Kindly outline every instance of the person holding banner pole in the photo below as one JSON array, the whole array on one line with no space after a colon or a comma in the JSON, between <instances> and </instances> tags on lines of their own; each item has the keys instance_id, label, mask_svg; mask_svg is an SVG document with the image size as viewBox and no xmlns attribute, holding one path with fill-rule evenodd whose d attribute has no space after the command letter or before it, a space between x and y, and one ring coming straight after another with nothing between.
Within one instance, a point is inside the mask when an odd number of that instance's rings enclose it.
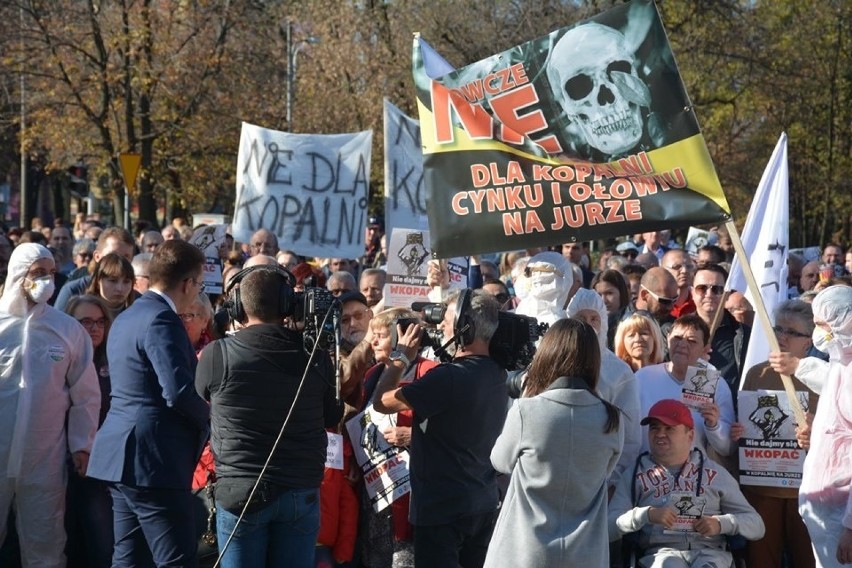
<instances>
[{"instance_id":1,"label":"person holding banner pole","mask_svg":"<svg viewBox=\"0 0 852 568\"><path fill-rule=\"evenodd\" d=\"M819 293L813 303L815 329L813 333L814 346L830 354L830 363L813 363L813 358L798 360L797 373L802 380L820 394L820 403L811 426L800 427L797 433L801 443L809 436L810 449L805 460L802 482L799 492L799 511L808 528L819 567L832 567L852 563L852 386L852 286L833 286ZM773 368L783 373L790 371L790 363L795 359L774 351L769 357ZM816 369L822 380L810 380Z\"/></svg>"},{"instance_id":2,"label":"person holding banner pole","mask_svg":"<svg viewBox=\"0 0 852 568\"><path fill-rule=\"evenodd\" d=\"M807 530L798 511L798 489L789 487L771 487L744 485L742 490L748 501L761 515L767 527L763 539L747 542L746 555L749 568L780 568L786 548L791 565L800 568L809 568L815 566L814 556ZM789 300L778 306L775 312L775 332L782 350L798 358L805 358L809 349L813 344L811 337L814 329L813 312L809 304L796 300ZM742 391L772 390L776 391L784 389L779 373L771 368L769 361L754 366L747 372ZM809 392L808 417L810 421L817 406L819 397L793 376L792 378L796 392ZM745 434L745 426L737 421L731 428L732 441L736 442Z\"/></svg>"}]
</instances>

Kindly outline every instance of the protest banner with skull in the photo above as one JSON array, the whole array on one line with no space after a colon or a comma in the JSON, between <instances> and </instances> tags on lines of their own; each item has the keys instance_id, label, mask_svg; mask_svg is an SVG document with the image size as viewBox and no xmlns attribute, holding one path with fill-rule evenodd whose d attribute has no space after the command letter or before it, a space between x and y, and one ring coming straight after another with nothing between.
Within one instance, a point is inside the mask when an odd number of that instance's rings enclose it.
<instances>
[{"instance_id":1,"label":"protest banner with skull","mask_svg":"<svg viewBox=\"0 0 852 568\"><path fill-rule=\"evenodd\" d=\"M646 113L651 104L651 94L644 82L638 77L633 50L622 33L610 27L595 23L589 23L570 30L561 37L551 51L546 68L555 99L560 102L566 116L581 132L587 144L608 156L623 155L636 147L643 135L644 127L643 108Z\"/></svg>"},{"instance_id":2,"label":"protest banner with skull","mask_svg":"<svg viewBox=\"0 0 852 568\"><path fill-rule=\"evenodd\" d=\"M425 188L433 252L438 258L524 248L729 220L730 211L653 1L633 0L588 20L543 36L455 70L418 36L414 41L413 63L420 118Z\"/></svg>"}]
</instances>

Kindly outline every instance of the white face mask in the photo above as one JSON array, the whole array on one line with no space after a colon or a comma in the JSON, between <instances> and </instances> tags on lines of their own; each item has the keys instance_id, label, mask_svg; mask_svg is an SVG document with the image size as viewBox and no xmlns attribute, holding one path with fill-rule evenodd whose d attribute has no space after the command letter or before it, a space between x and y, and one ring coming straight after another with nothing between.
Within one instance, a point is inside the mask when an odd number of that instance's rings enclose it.
<instances>
[{"instance_id":1,"label":"white face mask","mask_svg":"<svg viewBox=\"0 0 852 568\"><path fill-rule=\"evenodd\" d=\"M534 273L531 277L531 286L528 295L540 301L547 302L556 302L559 296L561 287L559 281L562 278L552 273Z\"/></svg>"},{"instance_id":2,"label":"white face mask","mask_svg":"<svg viewBox=\"0 0 852 568\"><path fill-rule=\"evenodd\" d=\"M831 348L835 342L835 339L831 333L826 331L820 327L815 327L812 336L813 343L815 348L825 353L829 353Z\"/></svg>"},{"instance_id":3,"label":"white face mask","mask_svg":"<svg viewBox=\"0 0 852 568\"><path fill-rule=\"evenodd\" d=\"M24 279L24 290L28 297L34 302L38 304L44 304L51 298L55 290L55 284L52 276L45 276L32 280Z\"/></svg>"}]
</instances>

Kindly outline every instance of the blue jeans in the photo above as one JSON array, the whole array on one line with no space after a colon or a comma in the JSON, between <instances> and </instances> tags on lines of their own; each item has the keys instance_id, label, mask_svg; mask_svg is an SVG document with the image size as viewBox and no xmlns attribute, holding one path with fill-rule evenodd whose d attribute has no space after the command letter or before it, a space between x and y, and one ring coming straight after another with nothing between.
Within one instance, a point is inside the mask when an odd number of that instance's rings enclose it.
<instances>
[{"instance_id":1,"label":"blue jeans","mask_svg":"<svg viewBox=\"0 0 852 568\"><path fill-rule=\"evenodd\" d=\"M294 489L282 493L262 509L244 516L220 563L222 568L243 568L266 567L313 568L316 542L320 523L319 489ZM217 534L220 553L236 524L238 516L227 511L217 504Z\"/></svg>"}]
</instances>

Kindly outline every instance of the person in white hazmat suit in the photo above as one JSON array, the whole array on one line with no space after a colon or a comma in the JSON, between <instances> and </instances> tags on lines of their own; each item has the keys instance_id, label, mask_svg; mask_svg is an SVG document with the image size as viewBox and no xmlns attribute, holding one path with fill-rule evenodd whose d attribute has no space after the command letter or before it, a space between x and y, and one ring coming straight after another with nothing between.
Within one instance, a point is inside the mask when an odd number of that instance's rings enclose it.
<instances>
[{"instance_id":1,"label":"person in white hazmat suit","mask_svg":"<svg viewBox=\"0 0 852 568\"><path fill-rule=\"evenodd\" d=\"M635 375L628 365L607 348L608 317L606 308L602 299L596 292L586 289L578 289L567 308L567 315L572 318L581 320L593 327L597 334L601 351L601 367L597 393L605 400L620 409L623 413L624 419L621 426L624 433L624 443L622 453L609 481L609 488L615 488L621 475L630 475L633 467L642 447L640 419L640 400Z\"/></svg>"},{"instance_id":2,"label":"person in white hazmat suit","mask_svg":"<svg viewBox=\"0 0 852 568\"><path fill-rule=\"evenodd\" d=\"M813 334L814 347L830 355L829 363L810 357L799 360L782 353L771 353L770 360L772 367L779 372L795 375L810 388L820 395L820 401L810 431L809 450L805 460L802 481L799 491L799 511L809 531L818 566L825 568L852 564L852 452L852 286L832 286L821 291L814 300L813 307L815 328ZM808 436L799 430L800 442Z\"/></svg>"},{"instance_id":3,"label":"person in white hazmat suit","mask_svg":"<svg viewBox=\"0 0 852 568\"><path fill-rule=\"evenodd\" d=\"M48 249L38 244L26 243L15 248L10 259L3 293L0 297L0 543L6 538L9 510L14 507L23 565L27 567L65 567L64 549L66 537L64 528L66 457L70 450L75 469L84 476L97 425L100 402L99 386L93 362L91 339L78 321L46 304L54 290L55 262Z\"/></svg>"},{"instance_id":4,"label":"person in white hazmat suit","mask_svg":"<svg viewBox=\"0 0 852 568\"><path fill-rule=\"evenodd\" d=\"M516 308L515 313L536 318L541 323L551 324L558 320L566 317L565 306L574 281L571 265L562 254L554 252L543 252L536 255L529 260L525 269L525 274L527 282L527 293Z\"/></svg>"}]
</instances>

